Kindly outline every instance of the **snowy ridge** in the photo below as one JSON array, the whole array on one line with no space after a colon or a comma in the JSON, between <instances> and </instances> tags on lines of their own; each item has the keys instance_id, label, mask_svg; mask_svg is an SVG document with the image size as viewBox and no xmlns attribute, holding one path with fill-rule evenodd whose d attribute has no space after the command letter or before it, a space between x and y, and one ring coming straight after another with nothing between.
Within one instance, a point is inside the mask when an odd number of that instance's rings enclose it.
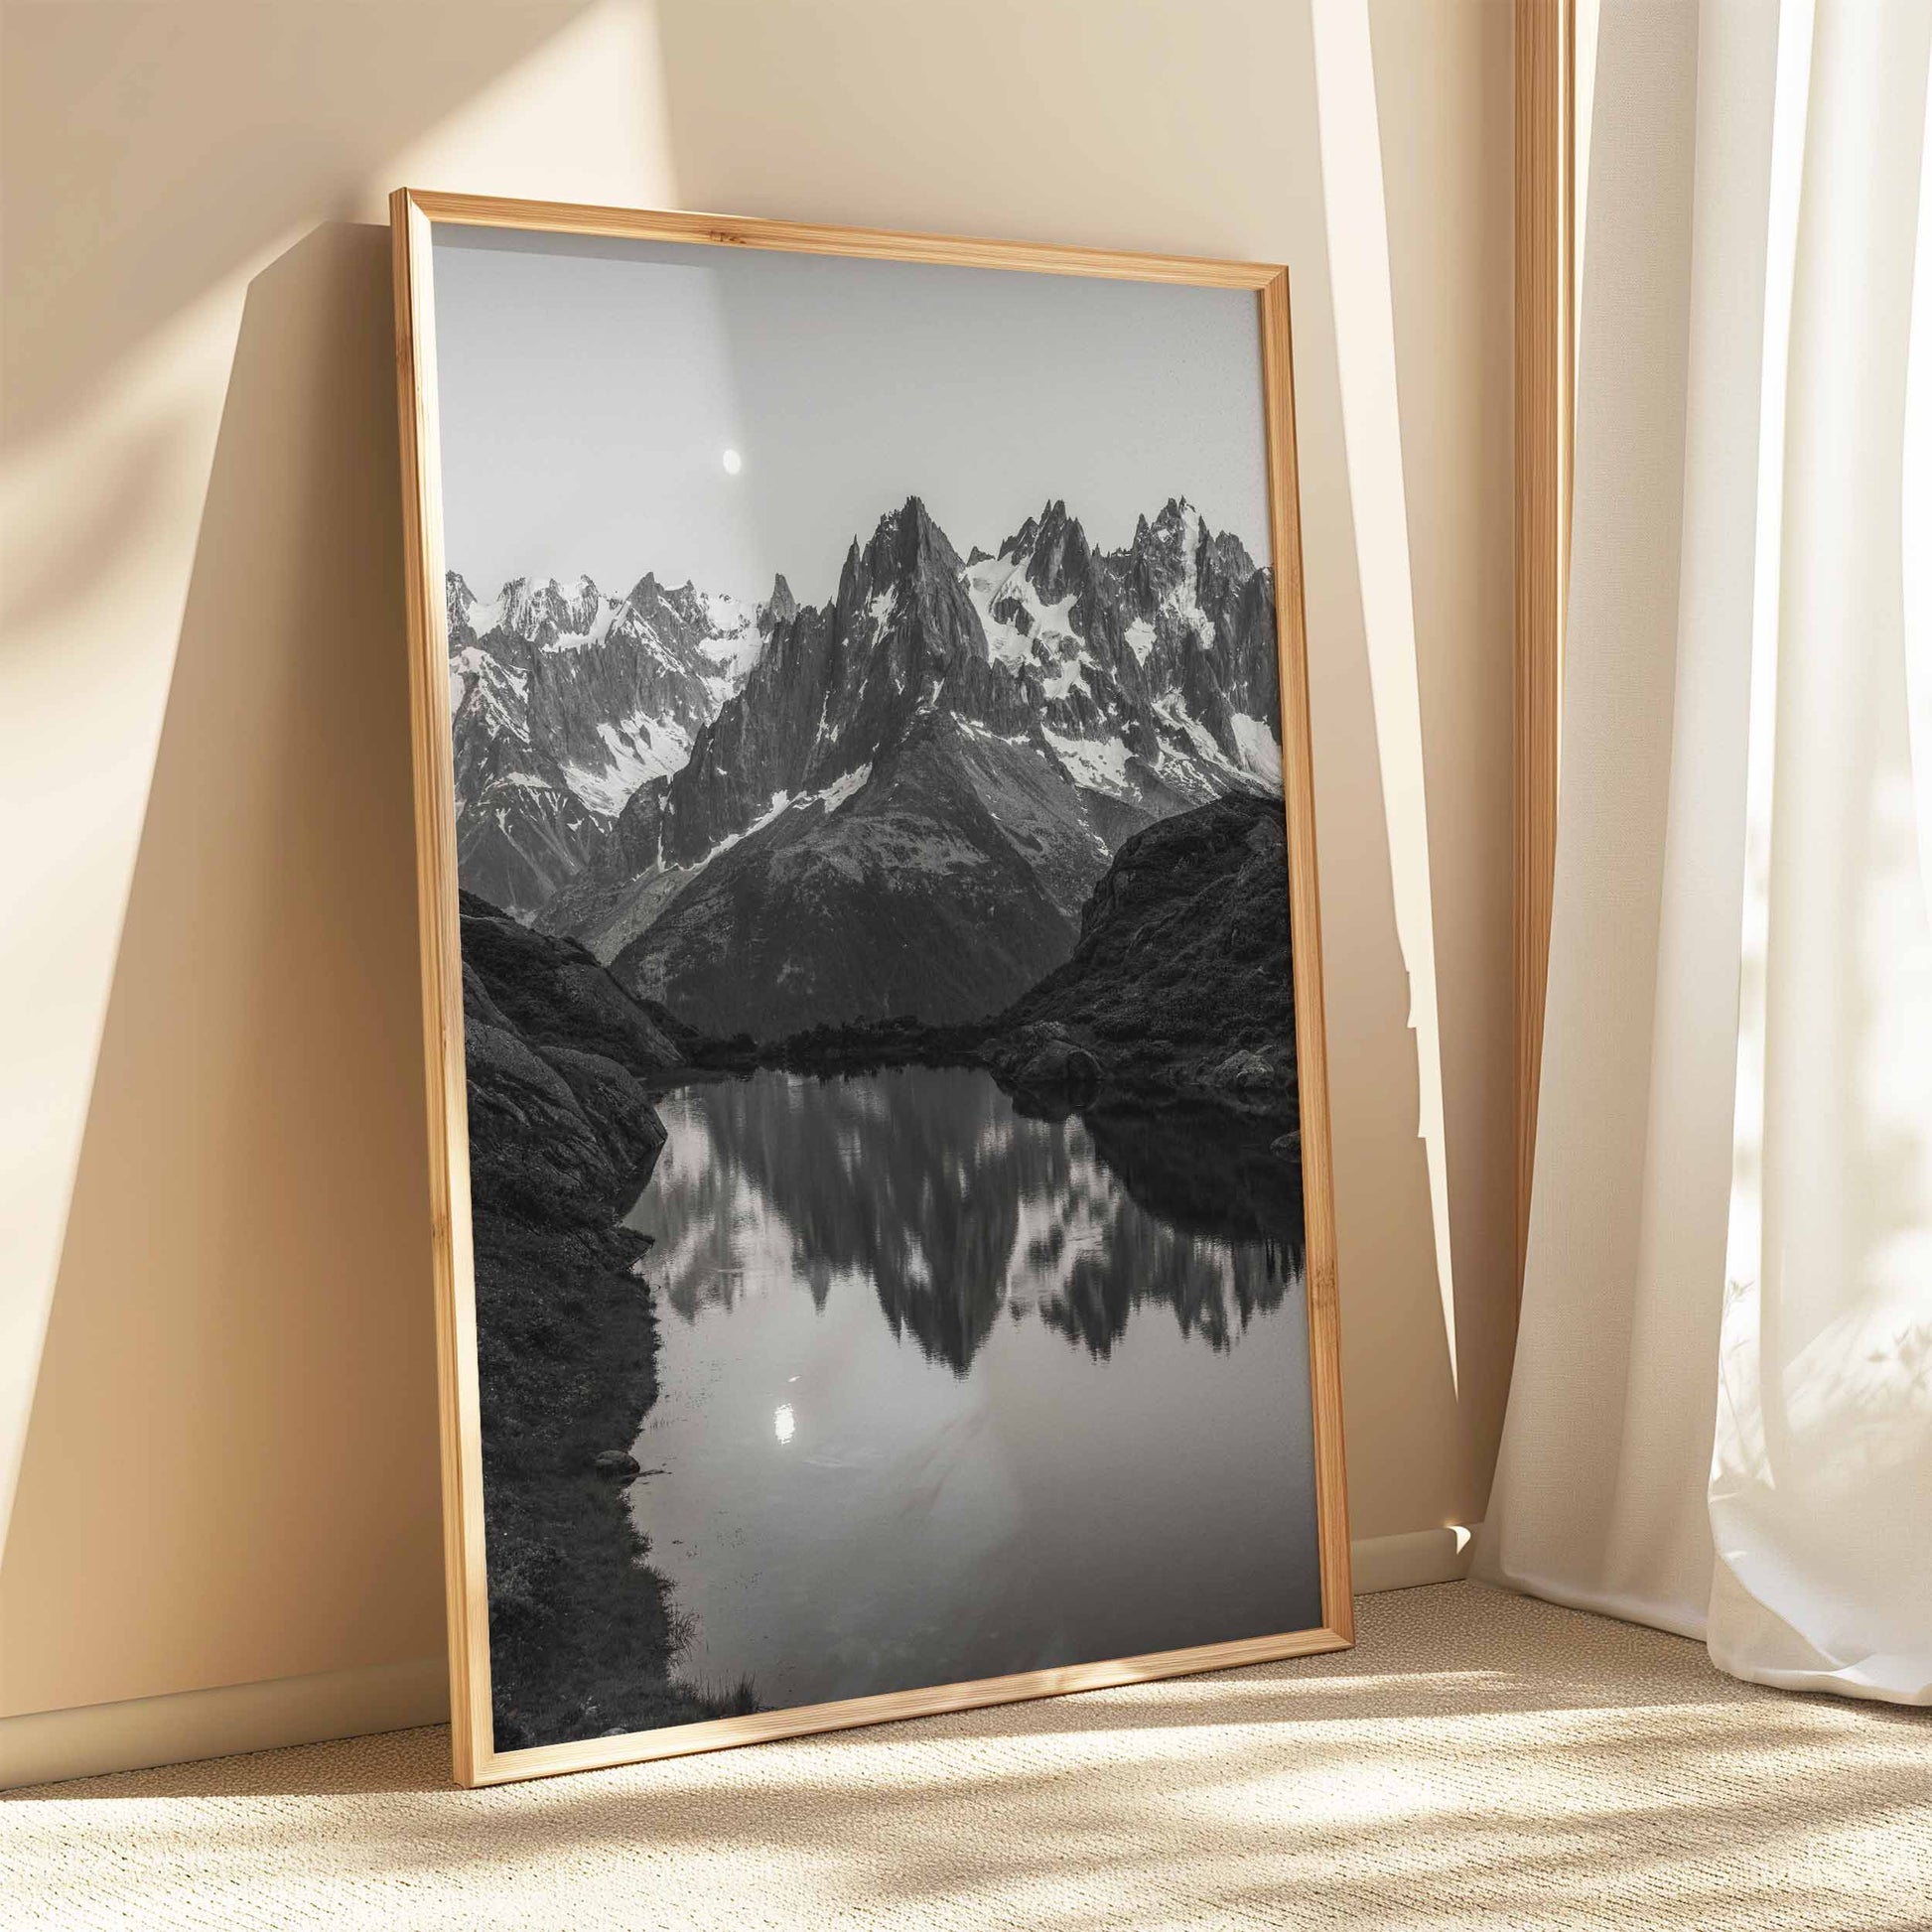
<instances>
[{"instance_id":1,"label":"snowy ridge","mask_svg":"<svg viewBox=\"0 0 1932 1932\"><path fill-rule=\"evenodd\" d=\"M597 769L567 763L562 769L565 780L575 795L597 813L615 819L637 788L653 777L670 776L690 759L691 735L674 722L655 724L640 710L618 725L600 724L597 732L610 753L609 763Z\"/></svg>"},{"instance_id":2,"label":"snowy ridge","mask_svg":"<svg viewBox=\"0 0 1932 1932\"><path fill-rule=\"evenodd\" d=\"M1232 727L1243 761L1249 770L1277 790L1281 788L1283 776L1281 744L1274 730L1262 720L1237 712L1232 718Z\"/></svg>"},{"instance_id":3,"label":"snowy ridge","mask_svg":"<svg viewBox=\"0 0 1932 1932\"><path fill-rule=\"evenodd\" d=\"M1151 521L1141 518L1132 545L1112 554L1095 554L1062 502L1050 501L992 557L976 550L959 579L985 633L989 660L1019 676L1040 710L1041 737L1076 783L1132 805L1142 801L1150 774L1189 801L1204 800L1234 783L1279 785L1280 747L1255 695L1252 658L1264 654L1271 698L1273 637L1255 638L1256 611L1242 608L1239 594L1256 572L1236 538L1214 536L1193 504L1176 496ZM1136 766L1128 748L1137 742L1144 761ZM1139 713L1140 736L1129 721Z\"/></svg>"},{"instance_id":4,"label":"snowy ridge","mask_svg":"<svg viewBox=\"0 0 1932 1932\"><path fill-rule=\"evenodd\" d=\"M762 603L642 577L625 597L605 596L590 579L514 579L485 601L452 573L447 592L465 884L546 929L625 944L673 913L694 922L698 877L729 853L734 878L766 848L738 851L756 833L787 816L783 865L807 865L806 845L883 771L888 793L938 781L931 759L967 758L966 782L1058 914L1033 906L1035 944L1052 917L1076 914L1095 866L1139 826L1235 789L1280 786L1273 575L1176 495L1115 552L1096 551L1062 500L1050 499L998 549L962 558L916 496L852 541L835 598L801 608L780 574ZM950 826L890 837L890 868L923 867L953 834ZM897 808L881 798L842 840L876 838Z\"/></svg>"},{"instance_id":5,"label":"snowy ridge","mask_svg":"<svg viewBox=\"0 0 1932 1932\"><path fill-rule=\"evenodd\" d=\"M581 868L598 839L641 785L670 776L688 761L694 737L741 688L763 647L756 615L734 598L701 595L690 585L669 592L647 575L627 597L605 596L591 579L513 579L485 601L453 572L446 588L450 629L450 694L457 774L460 866L467 885L512 912L528 916Z\"/></svg>"},{"instance_id":6,"label":"snowy ridge","mask_svg":"<svg viewBox=\"0 0 1932 1932\"><path fill-rule=\"evenodd\" d=\"M725 593L703 596L702 604L711 631L699 641L699 649L716 669L710 680L717 690L719 704L742 688L764 646L758 612Z\"/></svg>"}]
</instances>

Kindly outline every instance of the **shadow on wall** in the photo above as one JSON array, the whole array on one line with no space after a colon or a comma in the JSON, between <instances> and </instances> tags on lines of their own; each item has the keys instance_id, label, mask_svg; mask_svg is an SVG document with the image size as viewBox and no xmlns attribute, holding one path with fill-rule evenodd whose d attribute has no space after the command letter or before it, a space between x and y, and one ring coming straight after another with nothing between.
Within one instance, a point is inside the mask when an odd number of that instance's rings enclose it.
<instances>
[{"instance_id":1,"label":"shadow on wall","mask_svg":"<svg viewBox=\"0 0 1932 1932\"><path fill-rule=\"evenodd\" d=\"M388 236L381 228L334 223L313 233L251 284L240 329L119 955L0 1590L0 1713L230 1683L436 1652L442 1633L428 1231Z\"/></svg>"}]
</instances>

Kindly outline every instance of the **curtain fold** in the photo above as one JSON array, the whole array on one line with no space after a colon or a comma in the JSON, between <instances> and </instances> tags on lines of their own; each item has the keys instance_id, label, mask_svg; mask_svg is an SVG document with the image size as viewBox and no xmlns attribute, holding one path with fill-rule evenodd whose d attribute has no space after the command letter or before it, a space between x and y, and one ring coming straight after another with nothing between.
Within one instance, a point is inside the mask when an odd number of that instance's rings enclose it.
<instances>
[{"instance_id":1,"label":"curtain fold","mask_svg":"<svg viewBox=\"0 0 1932 1932\"><path fill-rule=\"evenodd\" d=\"M1906 399L1925 134L1932 6L1825 0L1810 37L1790 317L1777 622L1761 624L1753 674L1761 692L1749 789L1750 874L1728 1292L1724 1314L1711 1510L1717 1548L1708 1635L1714 1659L1734 1674L1785 1686L1932 1704L1932 942L1920 846L1923 767L1913 770L1903 587L1905 548L1932 538L1903 524ZM1779 139L1798 143L1796 88L1779 101Z\"/></svg>"},{"instance_id":2,"label":"curtain fold","mask_svg":"<svg viewBox=\"0 0 1932 1932\"><path fill-rule=\"evenodd\" d=\"M1932 787L1923 629L1907 597L1931 540L1908 423L1923 437L1932 272L1920 246L1932 10L1921 0L1718 0L1668 7L1603 0L1598 37L1579 375L1572 576L1555 905L1535 1182L1515 1378L1476 1575L1559 1600L1705 1637L1723 1668L1758 1681L1932 1703L1932 929L1927 920Z\"/></svg>"}]
</instances>

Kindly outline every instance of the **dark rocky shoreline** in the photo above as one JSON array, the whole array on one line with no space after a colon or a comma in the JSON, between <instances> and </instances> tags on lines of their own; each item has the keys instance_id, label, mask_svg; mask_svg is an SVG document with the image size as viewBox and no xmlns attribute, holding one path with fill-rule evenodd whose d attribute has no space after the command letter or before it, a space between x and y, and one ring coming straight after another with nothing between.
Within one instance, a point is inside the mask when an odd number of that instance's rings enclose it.
<instances>
[{"instance_id":1,"label":"dark rocky shoreline","mask_svg":"<svg viewBox=\"0 0 1932 1932\"><path fill-rule=\"evenodd\" d=\"M493 1719L498 1749L702 1721L755 1708L748 1690L716 1692L681 1684L672 1676L680 1629L667 1583L648 1562L648 1545L630 1522L621 1478L598 1469L599 1454L624 1456L656 1395L657 1324L651 1292L628 1271L644 1244L618 1231L545 1231L489 1216L477 1221L477 1266Z\"/></svg>"},{"instance_id":2,"label":"dark rocky shoreline","mask_svg":"<svg viewBox=\"0 0 1932 1932\"><path fill-rule=\"evenodd\" d=\"M657 1392L655 1296L642 1277L648 1241L621 1225L621 1216L646 1183L666 1136L643 1083L678 1060L681 1048L580 947L534 934L468 894L461 906L493 1723L498 1749L702 1721L754 1708L748 1688L699 1689L674 1680L678 1615L623 1501L628 1450Z\"/></svg>"}]
</instances>

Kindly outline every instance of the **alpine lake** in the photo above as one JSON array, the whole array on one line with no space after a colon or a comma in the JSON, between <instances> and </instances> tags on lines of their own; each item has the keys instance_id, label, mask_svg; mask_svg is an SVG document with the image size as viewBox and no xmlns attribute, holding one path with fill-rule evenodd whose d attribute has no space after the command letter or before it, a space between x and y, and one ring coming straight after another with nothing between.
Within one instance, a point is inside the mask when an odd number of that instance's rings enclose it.
<instances>
[{"instance_id":1,"label":"alpine lake","mask_svg":"<svg viewBox=\"0 0 1932 1932\"><path fill-rule=\"evenodd\" d=\"M1225 1114L1167 1108L1035 1118L979 1069L915 1066L829 1077L766 1071L676 1088L656 1102L670 1136L626 1221L654 1241L640 1268L657 1296L660 1389L632 1449L643 1471L626 1493L651 1566L670 1582L684 1639L672 1667L683 1682L721 1691L747 1681L761 1707L796 1706L1310 1628L1321 1622L1299 1173L1258 1128Z\"/></svg>"}]
</instances>

